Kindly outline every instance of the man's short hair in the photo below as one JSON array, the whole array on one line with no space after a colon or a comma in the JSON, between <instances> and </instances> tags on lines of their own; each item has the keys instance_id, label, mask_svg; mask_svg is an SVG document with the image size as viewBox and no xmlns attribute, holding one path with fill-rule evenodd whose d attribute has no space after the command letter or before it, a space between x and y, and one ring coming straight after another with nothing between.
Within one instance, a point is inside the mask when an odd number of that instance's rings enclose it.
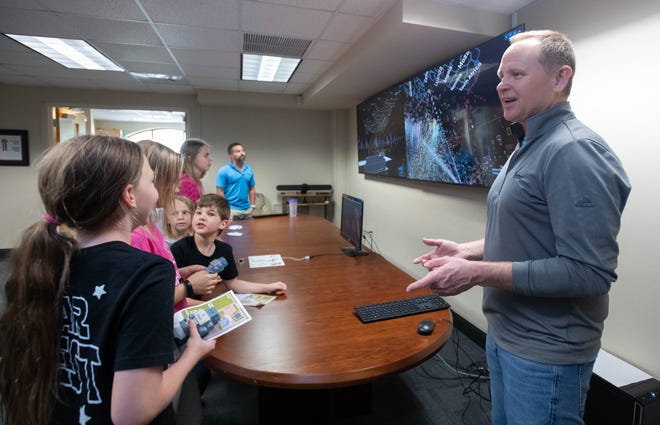
<instances>
[{"instance_id":1,"label":"man's short hair","mask_svg":"<svg viewBox=\"0 0 660 425\"><path fill-rule=\"evenodd\" d=\"M520 41L531 39L539 41L541 45L541 51L540 62L548 72L553 71L559 67L566 65L570 66L574 73L569 80L564 92L567 96L570 94L576 63L575 55L573 46L570 40L563 34L559 32L551 30L533 30L516 34L510 38L510 43L513 44Z\"/></svg>"},{"instance_id":2,"label":"man's short hair","mask_svg":"<svg viewBox=\"0 0 660 425\"><path fill-rule=\"evenodd\" d=\"M211 207L215 206L222 220L227 220L231 218L231 210L228 201L223 197L213 193L209 193L201 196L196 203L196 208L207 207Z\"/></svg>"},{"instance_id":3,"label":"man's short hair","mask_svg":"<svg viewBox=\"0 0 660 425\"><path fill-rule=\"evenodd\" d=\"M227 151L229 156L230 154L231 156L234 147L238 146L242 146L242 144L240 143L231 143L228 147Z\"/></svg>"}]
</instances>

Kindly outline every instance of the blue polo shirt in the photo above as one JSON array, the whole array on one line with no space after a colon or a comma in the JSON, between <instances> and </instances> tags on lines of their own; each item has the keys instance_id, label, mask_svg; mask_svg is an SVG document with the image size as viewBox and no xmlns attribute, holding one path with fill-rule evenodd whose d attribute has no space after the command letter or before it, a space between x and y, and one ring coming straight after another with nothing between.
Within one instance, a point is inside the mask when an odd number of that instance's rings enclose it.
<instances>
[{"instance_id":1,"label":"blue polo shirt","mask_svg":"<svg viewBox=\"0 0 660 425\"><path fill-rule=\"evenodd\" d=\"M250 189L255 186L254 174L250 166L246 164L243 165L242 171L239 171L231 161L219 169L216 180L216 187L222 188L231 209L238 210L248 210L251 206L248 194Z\"/></svg>"}]
</instances>

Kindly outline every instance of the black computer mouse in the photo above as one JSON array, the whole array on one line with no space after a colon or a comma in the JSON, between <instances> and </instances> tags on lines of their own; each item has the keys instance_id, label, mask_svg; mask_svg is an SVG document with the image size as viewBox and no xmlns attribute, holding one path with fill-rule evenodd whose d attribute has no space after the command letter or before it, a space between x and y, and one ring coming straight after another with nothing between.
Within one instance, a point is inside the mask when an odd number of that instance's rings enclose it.
<instances>
[{"instance_id":1,"label":"black computer mouse","mask_svg":"<svg viewBox=\"0 0 660 425\"><path fill-rule=\"evenodd\" d=\"M428 320L423 320L419 322L418 326L418 330L417 330L420 335L430 335L433 331L435 326L435 322Z\"/></svg>"}]
</instances>

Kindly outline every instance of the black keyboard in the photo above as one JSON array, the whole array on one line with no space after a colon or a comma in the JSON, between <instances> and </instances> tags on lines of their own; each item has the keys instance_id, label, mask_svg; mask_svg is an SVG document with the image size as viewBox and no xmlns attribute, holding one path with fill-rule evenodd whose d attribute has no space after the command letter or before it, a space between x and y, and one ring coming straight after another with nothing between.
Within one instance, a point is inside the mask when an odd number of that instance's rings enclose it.
<instances>
[{"instance_id":1,"label":"black keyboard","mask_svg":"<svg viewBox=\"0 0 660 425\"><path fill-rule=\"evenodd\" d=\"M426 295L412 298L359 306L354 307L355 312L362 322L366 323L394 318L450 308L450 306L442 297L435 295Z\"/></svg>"}]
</instances>

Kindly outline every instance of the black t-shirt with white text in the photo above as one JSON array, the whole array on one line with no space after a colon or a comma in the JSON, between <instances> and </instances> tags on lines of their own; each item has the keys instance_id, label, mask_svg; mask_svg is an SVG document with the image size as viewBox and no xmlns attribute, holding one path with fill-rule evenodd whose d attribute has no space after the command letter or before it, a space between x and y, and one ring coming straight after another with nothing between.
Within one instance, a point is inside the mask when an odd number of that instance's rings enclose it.
<instances>
[{"instance_id":1,"label":"black t-shirt with white text","mask_svg":"<svg viewBox=\"0 0 660 425\"><path fill-rule=\"evenodd\" d=\"M55 424L111 424L110 407L114 372L158 366L164 368L173 361L173 291L174 269L171 262L161 257L136 249L125 243L114 241L78 250L71 260L69 284L62 301L63 315L58 382L59 401L56 406L53 418ZM153 423L164 424L173 422L173 411L170 405Z\"/></svg>"}]
</instances>

